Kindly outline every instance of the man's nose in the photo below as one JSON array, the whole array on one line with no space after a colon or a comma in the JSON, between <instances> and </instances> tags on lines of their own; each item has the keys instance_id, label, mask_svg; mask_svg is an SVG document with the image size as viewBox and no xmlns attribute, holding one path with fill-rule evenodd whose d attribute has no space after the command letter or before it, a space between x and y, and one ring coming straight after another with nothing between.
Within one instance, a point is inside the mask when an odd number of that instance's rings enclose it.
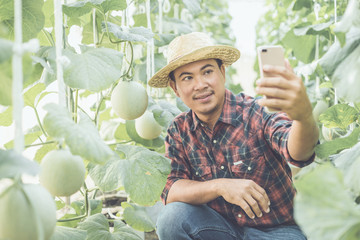
<instances>
[{"instance_id":1,"label":"man's nose","mask_svg":"<svg viewBox=\"0 0 360 240\"><path fill-rule=\"evenodd\" d=\"M206 78L205 78L202 76L199 76L195 77L195 88L196 90L200 90L206 88L208 85Z\"/></svg>"}]
</instances>

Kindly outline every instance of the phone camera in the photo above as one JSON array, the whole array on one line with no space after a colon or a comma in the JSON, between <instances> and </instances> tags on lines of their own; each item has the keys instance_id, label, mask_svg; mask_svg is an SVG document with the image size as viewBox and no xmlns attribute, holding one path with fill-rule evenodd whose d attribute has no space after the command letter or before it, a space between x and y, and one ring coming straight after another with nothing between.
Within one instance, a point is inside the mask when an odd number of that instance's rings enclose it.
<instances>
[{"instance_id":1,"label":"phone camera","mask_svg":"<svg viewBox=\"0 0 360 240\"><path fill-rule=\"evenodd\" d=\"M267 52L267 49L262 49L262 52Z\"/></svg>"}]
</instances>

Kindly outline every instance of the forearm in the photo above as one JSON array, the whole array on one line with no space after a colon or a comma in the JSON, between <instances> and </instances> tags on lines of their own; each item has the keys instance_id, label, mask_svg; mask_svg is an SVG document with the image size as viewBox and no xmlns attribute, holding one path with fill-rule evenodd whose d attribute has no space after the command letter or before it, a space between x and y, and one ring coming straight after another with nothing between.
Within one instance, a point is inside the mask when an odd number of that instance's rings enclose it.
<instances>
[{"instance_id":1,"label":"forearm","mask_svg":"<svg viewBox=\"0 0 360 240\"><path fill-rule=\"evenodd\" d=\"M305 161L309 159L313 155L319 136L319 131L315 121L311 115L308 118L302 121L298 121L294 120L290 133L288 141L288 149L291 156L294 160L301 161Z\"/></svg>"},{"instance_id":2,"label":"forearm","mask_svg":"<svg viewBox=\"0 0 360 240\"><path fill-rule=\"evenodd\" d=\"M168 195L166 203L177 202L184 202L196 205L205 204L215 199L220 196L219 191L219 183L222 179L215 179L207 181L202 182L198 181L185 179L182 179L175 182L170 189Z\"/></svg>"}]
</instances>

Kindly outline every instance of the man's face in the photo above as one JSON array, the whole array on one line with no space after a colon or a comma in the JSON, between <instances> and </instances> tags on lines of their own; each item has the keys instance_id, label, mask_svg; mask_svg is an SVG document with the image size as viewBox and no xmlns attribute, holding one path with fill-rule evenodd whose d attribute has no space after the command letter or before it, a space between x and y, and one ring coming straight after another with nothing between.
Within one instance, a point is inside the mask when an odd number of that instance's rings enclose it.
<instances>
[{"instance_id":1,"label":"man's face","mask_svg":"<svg viewBox=\"0 0 360 240\"><path fill-rule=\"evenodd\" d=\"M180 97L184 103L196 113L200 119L203 117L210 117L213 115L220 115L224 101L225 89L225 68L223 64L220 69L215 59L206 59L187 64L175 70L174 72L175 82L170 80L170 85L173 89L178 97Z\"/></svg>"}]
</instances>

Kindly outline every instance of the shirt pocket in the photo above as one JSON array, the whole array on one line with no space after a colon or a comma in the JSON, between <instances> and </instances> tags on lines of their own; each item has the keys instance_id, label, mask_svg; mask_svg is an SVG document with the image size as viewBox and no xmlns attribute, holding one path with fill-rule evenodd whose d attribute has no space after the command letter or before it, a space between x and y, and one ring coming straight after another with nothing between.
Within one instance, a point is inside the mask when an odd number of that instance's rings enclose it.
<instances>
[{"instance_id":1,"label":"shirt pocket","mask_svg":"<svg viewBox=\"0 0 360 240\"><path fill-rule=\"evenodd\" d=\"M266 159L263 154L259 151L253 149L249 151L245 151L240 147L236 146L232 146L233 149L231 151L233 152L232 157L230 163L230 173L232 178L248 179L252 180L264 188L268 185L271 176L269 168L266 163Z\"/></svg>"},{"instance_id":2,"label":"shirt pocket","mask_svg":"<svg viewBox=\"0 0 360 240\"><path fill-rule=\"evenodd\" d=\"M193 180L197 180L202 181L209 180L213 178L211 163L209 162L208 157L207 150L203 148L201 149L197 149L193 151L189 152L188 156L190 163L190 168Z\"/></svg>"},{"instance_id":3,"label":"shirt pocket","mask_svg":"<svg viewBox=\"0 0 360 240\"><path fill-rule=\"evenodd\" d=\"M192 166L192 172L193 180L202 181L210 180L213 179L212 169L211 166L207 165L199 165L195 166Z\"/></svg>"}]
</instances>

